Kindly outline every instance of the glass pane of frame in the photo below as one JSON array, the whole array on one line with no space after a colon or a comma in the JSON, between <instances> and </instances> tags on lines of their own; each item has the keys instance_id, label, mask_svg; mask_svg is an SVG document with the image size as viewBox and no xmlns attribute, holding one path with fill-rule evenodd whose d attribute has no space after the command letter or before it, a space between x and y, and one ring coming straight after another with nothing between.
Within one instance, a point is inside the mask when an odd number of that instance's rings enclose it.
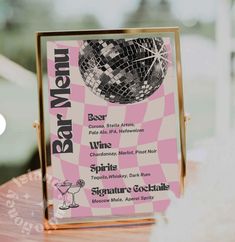
<instances>
[{"instance_id":1,"label":"glass pane of frame","mask_svg":"<svg viewBox=\"0 0 235 242\"><path fill-rule=\"evenodd\" d=\"M52 175L43 180L43 188L46 223L49 229L54 226L68 227L75 226L94 226L133 223L146 223L153 222L153 214L158 213L163 213L170 204L171 193L180 196L182 189L185 172L185 141L182 78L180 58L179 33L177 28L153 28L149 29L135 29L57 32L37 33L37 70L39 85L40 145L41 149L42 171L44 177L48 175L47 165L52 164Z\"/></svg>"}]
</instances>

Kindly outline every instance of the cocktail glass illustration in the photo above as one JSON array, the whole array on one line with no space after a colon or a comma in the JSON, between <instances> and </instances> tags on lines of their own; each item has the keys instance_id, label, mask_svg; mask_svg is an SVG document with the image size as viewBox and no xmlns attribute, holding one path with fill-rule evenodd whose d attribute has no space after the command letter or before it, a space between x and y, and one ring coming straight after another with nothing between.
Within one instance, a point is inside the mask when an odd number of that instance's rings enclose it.
<instances>
[{"instance_id":1,"label":"cocktail glass illustration","mask_svg":"<svg viewBox=\"0 0 235 242\"><path fill-rule=\"evenodd\" d=\"M63 205L59 207L59 209L64 210L70 209L69 208L69 207L66 203L66 194L71 186L72 186L72 183L68 181L64 181L63 183L56 183L55 185L60 192L63 197Z\"/></svg>"},{"instance_id":2,"label":"cocktail glass illustration","mask_svg":"<svg viewBox=\"0 0 235 242\"><path fill-rule=\"evenodd\" d=\"M79 207L79 203L78 205L75 201L75 194L79 192L82 187L84 187L85 183L85 181L81 179L79 179L76 183L76 184L70 186L68 190L68 194L69 192L72 196L72 202L69 206L70 208L74 208Z\"/></svg>"}]
</instances>

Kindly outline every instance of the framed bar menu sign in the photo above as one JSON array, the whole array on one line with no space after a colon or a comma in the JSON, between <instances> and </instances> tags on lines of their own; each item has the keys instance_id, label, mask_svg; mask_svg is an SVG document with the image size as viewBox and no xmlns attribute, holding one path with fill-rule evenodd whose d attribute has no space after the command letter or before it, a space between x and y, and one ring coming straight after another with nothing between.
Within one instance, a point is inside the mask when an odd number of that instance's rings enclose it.
<instances>
[{"instance_id":1,"label":"framed bar menu sign","mask_svg":"<svg viewBox=\"0 0 235 242\"><path fill-rule=\"evenodd\" d=\"M183 180L185 173L185 147L183 99L178 28L151 28L143 29L97 30L56 32L37 32L37 71L39 87L39 143L43 180L43 185L45 225L46 229L56 228L98 226L147 223L152 222L154 213L163 213L170 205L170 198L173 194L178 197L182 191ZM52 179L47 179L47 163L51 161L52 171Z\"/></svg>"}]
</instances>

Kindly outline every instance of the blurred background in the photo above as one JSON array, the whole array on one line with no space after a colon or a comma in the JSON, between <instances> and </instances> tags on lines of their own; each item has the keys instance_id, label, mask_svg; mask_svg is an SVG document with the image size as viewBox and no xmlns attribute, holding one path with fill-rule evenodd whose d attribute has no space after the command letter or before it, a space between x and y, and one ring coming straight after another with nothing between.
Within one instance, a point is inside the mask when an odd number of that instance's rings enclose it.
<instances>
[{"instance_id":1,"label":"blurred background","mask_svg":"<svg viewBox=\"0 0 235 242\"><path fill-rule=\"evenodd\" d=\"M185 109L191 114L192 119L187 131L188 159L201 161L205 156L205 146L212 140L219 139L230 132L234 128L235 120L235 83L234 79L235 71L235 34L232 30L235 23L235 5L233 0L200 0L194 1L180 0L67 0L0 0L0 146L0 184L20 174L39 167L35 130L32 127L32 122L38 118L37 87L35 73L35 31L69 30L107 28L180 26L181 32L181 48L182 54ZM4 133L4 120L6 120L6 128ZM24 72L21 67L28 69Z\"/></svg>"}]
</instances>

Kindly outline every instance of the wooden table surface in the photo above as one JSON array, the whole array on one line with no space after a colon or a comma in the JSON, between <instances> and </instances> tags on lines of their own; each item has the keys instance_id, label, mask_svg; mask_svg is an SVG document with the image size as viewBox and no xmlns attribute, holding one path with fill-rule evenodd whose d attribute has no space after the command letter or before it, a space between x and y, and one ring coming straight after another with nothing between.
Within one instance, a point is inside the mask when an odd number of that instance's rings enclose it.
<instances>
[{"instance_id":1,"label":"wooden table surface","mask_svg":"<svg viewBox=\"0 0 235 242\"><path fill-rule=\"evenodd\" d=\"M33 241L53 241L60 242L83 241L104 242L108 241L117 242L126 241L141 242L145 242L149 241L153 225L148 225L124 227L85 229L73 229L59 230L43 231L43 221L42 196L41 186L40 171L37 170L13 179L0 187L0 241L6 242L17 241L22 241L26 242ZM190 165L189 170L191 174L195 169L195 165Z\"/></svg>"}]
</instances>

